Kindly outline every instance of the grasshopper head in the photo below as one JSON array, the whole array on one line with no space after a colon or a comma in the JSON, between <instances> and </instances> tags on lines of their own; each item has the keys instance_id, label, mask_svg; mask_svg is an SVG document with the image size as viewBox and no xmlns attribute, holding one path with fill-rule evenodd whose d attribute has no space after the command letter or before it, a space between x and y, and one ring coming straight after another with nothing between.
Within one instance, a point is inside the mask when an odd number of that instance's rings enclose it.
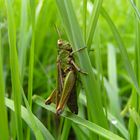
<instances>
[{"instance_id":1,"label":"grasshopper head","mask_svg":"<svg viewBox=\"0 0 140 140\"><path fill-rule=\"evenodd\" d=\"M57 44L59 47L63 45L63 40L61 39L60 38L57 42Z\"/></svg>"},{"instance_id":2,"label":"grasshopper head","mask_svg":"<svg viewBox=\"0 0 140 140\"><path fill-rule=\"evenodd\" d=\"M64 41L61 39L60 38L57 42L57 44L60 50L61 49L67 51L72 52L72 48L70 44L66 41Z\"/></svg>"}]
</instances>

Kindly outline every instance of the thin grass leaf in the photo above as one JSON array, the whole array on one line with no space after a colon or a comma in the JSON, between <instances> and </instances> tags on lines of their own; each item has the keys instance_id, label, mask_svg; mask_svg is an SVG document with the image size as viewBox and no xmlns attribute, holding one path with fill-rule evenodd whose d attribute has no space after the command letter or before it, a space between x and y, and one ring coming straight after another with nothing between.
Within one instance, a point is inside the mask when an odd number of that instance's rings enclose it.
<instances>
[{"instance_id":1,"label":"thin grass leaf","mask_svg":"<svg viewBox=\"0 0 140 140\"><path fill-rule=\"evenodd\" d=\"M135 33L136 35L135 41L136 39L135 50L135 55L136 53L135 58L135 68L136 74L138 81L139 87L140 85L140 63L139 65L140 59L140 38L139 40L140 34L140 23L136 17L135 23L136 21L135 25L136 24L135 28L136 27ZM136 3L139 9L140 9L140 2L138 1L136 1Z\"/></svg>"},{"instance_id":2,"label":"thin grass leaf","mask_svg":"<svg viewBox=\"0 0 140 140\"><path fill-rule=\"evenodd\" d=\"M110 101L110 109L111 113L115 115L119 119L123 122L123 121L119 114L120 114L121 109L120 107L120 103L118 93L117 77L117 67L116 58L117 60L116 55L116 51L113 45L112 44L108 44L108 53L107 55L108 59L107 63L108 61L108 77L109 81L106 81L106 78L105 81L105 86L106 84L105 88L106 86L108 96L110 100L109 103Z\"/></svg>"},{"instance_id":3,"label":"thin grass leaf","mask_svg":"<svg viewBox=\"0 0 140 140\"><path fill-rule=\"evenodd\" d=\"M28 87L28 101L31 108L32 108L32 97L33 83L33 77L34 63L34 50L35 36L35 4L34 0L30 0L31 19L32 31L32 38L30 50L30 54L29 67L29 72Z\"/></svg>"},{"instance_id":4,"label":"thin grass leaf","mask_svg":"<svg viewBox=\"0 0 140 140\"><path fill-rule=\"evenodd\" d=\"M39 1L37 8L36 6L35 17L35 22L36 22L38 18L42 8L44 4L44 0L40 0L42 1Z\"/></svg>"},{"instance_id":5,"label":"thin grass leaf","mask_svg":"<svg viewBox=\"0 0 140 140\"><path fill-rule=\"evenodd\" d=\"M128 127L130 138L131 139L136 139L137 140L137 127L132 117L131 116L130 114L129 120ZM136 91L133 87L132 92L130 98L130 106L128 103L129 107L128 105L128 111L130 107L133 108L138 108L138 94L136 94Z\"/></svg>"},{"instance_id":6,"label":"thin grass leaf","mask_svg":"<svg viewBox=\"0 0 140 140\"><path fill-rule=\"evenodd\" d=\"M103 128L99 126L94 123L88 121L77 116L77 115L70 113L72 112L65 111L60 115L63 117L69 120L70 120L75 123L83 126L93 132L100 135L101 136L108 139L115 140L123 140L125 139L111 132L110 131ZM56 110L54 106L47 105L46 106L44 102L46 102L43 99L36 95L36 97L34 94L33 100L34 102L45 109L46 109L54 113L56 113Z\"/></svg>"},{"instance_id":7,"label":"thin grass leaf","mask_svg":"<svg viewBox=\"0 0 140 140\"><path fill-rule=\"evenodd\" d=\"M21 83L23 82L26 65L26 60L25 62L26 58L27 48L28 39L27 24L28 26L27 16L28 12L27 11L27 5L28 7L27 3L27 0L22 0L21 3L21 8L22 6L21 10L21 14L20 25L20 36L19 41L18 45L19 43L18 49L19 47L19 66L21 78Z\"/></svg>"},{"instance_id":8,"label":"thin grass leaf","mask_svg":"<svg viewBox=\"0 0 140 140\"><path fill-rule=\"evenodd\" d=\"M94 8L92 12L91 19L88 30L87 34L88 34L87 38L87 42L86 42L88 49L90 49L92 42L96 27L97 24L100 11L100 9L102 5L103 0L95 0L94 3Z\"/></svg>"},{"instance_id":9,"label":"thin grass leaf","mask_svg":"<svg viewBox=\"0 0 140 140\"><path fill-rule=\"evenodd\" d=\"M140 11L139 10L134 3L134 1L133 0L129 0L131 5L132 5L134 11L140 23Z\"/></svg>"},{"instance_id":10,"label":"thin grass leaf","mask_svg":"<svg viewBox=\"0 0 140 140\"><path fill-rule=\"evenodd\" d=\"M136 108L131 108L133 109L129 108L129 111L132 118L135 123L140 130L140 117L138 113L135 109Z\"/></svg>"},{"instance_id":11,"label":"thin grass leaf","mask_svg":"<svg viewBox=\"0 0 140 140\"><path fill-rule=\"evenodd\" d=\"M140 87L140 64L139 66L140 58L140 39L139 39L140 37L140 11L137 11L136 10L139 10L140 8L140 1L138 0L135 1L136 5L136 7L133 2L132 4L134 5L132 5L135 10L136 15L135 20L135 37L136 35L135 40L136 43L135 44L135 69L138 82L138 83ZM132 107L132 111L130 108L129 111L133 122L131 123L135 123L134 125L136 131L133 130L131 133L131 135L133 131L134 132L133 134L135 137L135 133L137 130L137 139L140 139L140 117L138 113L140 108L139 103L140 105L140 100L138 100L137 98L139 98L140 99L140 97L137 96L137 97L135 101L137 102L136 106L134 103L135 106L130 106ZM139 19L137 15L137 13L136 12L137 12L139 12ZM136 107L136 111L135 109Z\"/></svg>"},{"instance_id":12,"label":"thin grass leaf","mask_svg":"<svg viewBox=\"0 0 140 140\"><path fill-rule=\"evenodd\" d=\"M117 116L112 115L109 111L108 114L108 119L113 126L114 124L114 127L118 129L120 133L124 136L125 139L129 139L129 135L128 131L125 126L124 126L120 120L117 120L119 119L115 117Z\"/></svg>"},{"instance_id":13,"label":"thin grass leaf","mask_svg":"<svg viewBox=\"0 0 140 140\"><path fill-rule=\"evenodd\" d=\"M111 86L109 82L108 83L107 79L104 78L104 85L107 92L107 93L109 100L109 104L110 102L109 107L110 112L114 115L123 123L123 120L121 116L120 115L121 110L120 109L120 103L117 95L114 95L118 93L115 88Z\"/></svg>"},{"instance_id":14,"label":"thin grass leaf","mask_svg":"<svg viewBox=\"0 0 140 140\"><path fill-rule=\"evenodd\" d=\"M65 118L64 123L63 129L61 135L61 140L67 140L68 138L71 126L71 122L68 120L66 119Z\"/></svg>"},{"instance_id":15,"label":"thin grass leaf","mask_svg":"<svg viewBox=\"0 0 140 140\"><path fill-rule=\"evenodd\" d=\"M6 110L4 97L5 91L4 77L3 68L3 60L2 51L2 47L1 32L1 28L0 30L0 115L1 113L0 118L0 135L1 133L0 139L3 140L9 140L9 136L8 125L7 112Z\"/></svg>"},{"instance_id":16,"label":"thin grass leaf","mask_svg":"<svg viewBox=\"0 0 140 140\"><path fill-rule=\"evenodd\" d=\"M50 133L40 121L36 116L32 114L36 123L38 128L35 129L39 129L42 133L44 137L44 139L54 140L54 138ZM35 131L34 130L34 124L32 124L32 122L30 120L30 114L26 108L22 106L21 109L21 113L22 111L21 116L22 118L28 125L33 131L33 132L37 132ZM14 102L11 100L7 98L5 98L6 106L11 110L15 112L14 106Z\"/></svg>"},{"instance_id":17,"label":"thin grass leaf","mask_svg":"<svg viewBox=\"0 0 140 140\"><path fill-rule=\"evenodd\" d=\"M96 70L98 71L97 75L97 79L98 85L100 88L99 89L101 94L101 90L100 90L102 87L102 83L103 85L102 80L101 78L100 78L103 71L102 70L102 64L101 55L101 51L100 36L100 31L98 26L97 25L98 28L96 29L95 36L95 53L96 51L95 56L95 62Z\"/></svg>"},{"instance_id":18,"label":"thin grass leaf","mask_svg":"<svg viewBox=\"0 0 140 140\"><path fill-rule=\"evenodd\" d=\"M34 63L34 54L35 38L35 2L34 0L30 0L30 15L31 19L32 35L30 50L30 53L29 58L30 56L29 61L29 69L28 78L29 76L28 81L28 100L30 107L31 111L32 109L32 100L33 84L33 79ZM31 139L30 138L30 129L27 129L27 140Z\"/></svg>"},{"instance_id":19,"label":"thin grass leaf","mask_svg":"<svg viewBox=\"0 0 140 140\"><path fill-rule=\"evenodd\" d=\"M116 27L111 19L105 10L102 8L101 11L102 16L104 17L109 25L109 26L111 29L115 39L118 44L118 46L120 50L121 56L124 63L124 65L129 76L130 76L131 80L131 82L134 86L139 95L140 95L140 89L138 85L138 83L136 77L136 76L133 69L130 61L125 47L121 37L117 29L116 28Z\"/></svg>"},{"instance_id":20,"label":"thin grass leaf","mask_svg":"<svg viewBox=\"0 0 140 140\"><path fill-rule=\"evenodd\" d=\"M15 115L16 126L17 134L17 139L19 140L23 140L22 124L21 113L21 91L20 86L21 88L20 82L19 69L17 53L16 46L16 29L14 21L14 11L12 7L12 3L11 0L5 0L7 13L8 21L8 33L10 49L10 59L11 69L12 85L12 92L14 95L14 99Z\"/></svg>"},{"instance_id":21,"label":"thin grass leaf","mask_svg":"<svg viewBox=\"0 0 140 140\"><path fill-rule=\"evenodd\" d=\"M139 87L140 85L140 63L139 65L140 59L140 23L136 17L135 23L136 21L136 27L135 25L136 29L135 31L137 32L135 32L136 36L135 41L136 39L135 50L135 54L136 52L135 59L135 66L136 74L138 81ZM136 3L138 8L140 9L140 2L137 0Z\"/></svg>"},{"instance_id":22,"label":"thin grass leaf","mask_svg":"<svg viewBox=\"0 0 140 140\"><path fill-rule=\"evenodd\" d=\"M27 100L24 92L22 92L22 94L24 101L25 104L28 112L30 121L32 125L32 127L34 131L35 136L37 140L43 140L44 139L40 131L40 129L38 129L38 125L36 121L35 120L34 116L32 112L29 104ZM27 137L28 139L30 135L28 133ZM29 133L30 131L29 132L30 128L27 132Z\"/></svg>"},{"instance_id":23,"label":"thin grass leaf","mask_svg":"<svg viewBox=\"0 0 140 140\"><path fill-rule=\"evenodd\" d=\"M72 123L72 127L74 130L77 140L91 139L89 137L89 129L88 132L86 128L84 128L83 130L81 125L78 125L74 123Z\"/></svg>"},{"instance_id":24,"label":"thin grass leaf","mask_svg":"<svg viewBox=\"0 0 140 140\"><path fill-rule=\"evenodd\" d=\"M83 30L84 40L86 43L86 35L87 27L86 29L87 24L86 20L87 22L87 0L83 0Z\"/></svg>"},{"instance_id":25,"label":"thin grass leaf","mask_svg":"<svg viewBox=\"0 0 140 140\"><path fill-rule=\"evenodd\" d=\"M116 51L115 47L111 44L108 44L108 56L107 54L108 60L108 77L110 85L114 87L114 89L118 90L117 89L118 87L117 84L117 70L116 66L117 68L116 63Z\"/></svg>"}]
</instances>

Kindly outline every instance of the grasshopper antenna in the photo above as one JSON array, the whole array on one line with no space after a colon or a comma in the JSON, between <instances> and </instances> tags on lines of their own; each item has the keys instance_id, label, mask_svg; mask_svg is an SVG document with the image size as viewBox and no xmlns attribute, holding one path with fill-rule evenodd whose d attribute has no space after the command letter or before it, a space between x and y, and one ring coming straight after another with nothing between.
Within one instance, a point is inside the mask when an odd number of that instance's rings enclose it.
<instances>
[{"instance_id":1,"label":"grasshopper antenna","mask_svg":"<svg viewBox=\"0 0 140 140\"><path fill-rule=\"evenodd\" d=\"M57 44L59 47L63 45L63 40L62 40L60 32L55 24L54 23L55 29L59 37L59 40L58 38Z\"/></svg>"},{"instance_id":2,"label":"grasshopper antenna","mask_svg":"<svg viewBox=\"0 0 140 140\"><path fill-rule=\"evenodd\" d=\"M56 25L55 23L54 25L55 29L59 37L60 40L62 37L60 32L57 26Z\"/></svg>"}]
</instances>

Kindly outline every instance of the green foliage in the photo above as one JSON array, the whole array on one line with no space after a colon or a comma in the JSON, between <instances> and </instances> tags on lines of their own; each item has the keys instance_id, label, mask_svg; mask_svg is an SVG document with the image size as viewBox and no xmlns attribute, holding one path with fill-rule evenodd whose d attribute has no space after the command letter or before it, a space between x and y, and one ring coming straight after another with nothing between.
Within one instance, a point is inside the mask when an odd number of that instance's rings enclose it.
<instances>
[{"instance_id":1,"label":"green foliage","mask_svg":"<svg viewBox=\"0 0 140 140\"><path fill-rule=\"evenodd\" d=\"M8 125L8 121L6 111L6 109L4 97L5 89L3 71L3 60L2 49L1 34L1 29L0 31L0 104L1 108L0 110L0 114L3 114L1 115L0 116L0 125L1 123L0 128L1 137L0 139L2 138L6 140L10 139L9 138Z\"/></svg>"},{"instance_id":2,"label":"green foliage","mask_svg":"<svg viewBox=\"0 0 140 140\"><path fill-rule=\"evenodd\" d=\"M119 0L82 0L54 0L0 0L0 109L0 140L6 140L11 139L15 140L30 139L75 139L79 140L83 139L105 140L103 139L121 140L125 139L140 140L140 50L140 0L134 0L125 1ZM67 107L60 117L55 116L55 105L45 105L42 98L46 99L57 84L56 80L57 74L56 57L57 59L57 41L59 37L55 29L54 24L58 27L63 39L70 42L74 51L86 46L87 48L74 53L75 62L82 70L88 73L88 75L84 75L77 72L78 76L79 85L77 89L79 111L77 115L70 113Z\"/></svg>"}]
</instances>

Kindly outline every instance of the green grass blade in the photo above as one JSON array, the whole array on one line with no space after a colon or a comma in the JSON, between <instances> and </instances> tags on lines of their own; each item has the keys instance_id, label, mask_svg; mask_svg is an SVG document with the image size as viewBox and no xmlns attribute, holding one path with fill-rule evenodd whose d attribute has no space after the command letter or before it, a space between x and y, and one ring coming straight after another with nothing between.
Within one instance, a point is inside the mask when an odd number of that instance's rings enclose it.
<instances>
[{"instance_id":1,"label":"green grass blade","mask_svg":"<svg viewBox=\"0 0 140 140\"><path fill-rule=\"evenodd\" d=\"M138 137L137 132L137 127L135 123L133 118L132 118L130 114L129 120L128 127L130 138L131 139L136 139L137 140L137 135ZM131 103L127 105L130 105L128 107L128 111L130 107L137 108L138 108L138 94L136 94L136 92L134 88L133 89L131 94L130 101L128 103L130 102Z\"/></svg>"},{"instance_id":2,"label":"green grass blade","mask_svg":"<svg viewBox=\"0 0 140 140\"><path fill-rule=\"evenodd\" d=\"M84 128L80 125L78 125L74 123L72 123L72 127L74 130L77 140L80 140L89 139L90 135L89 137L89 130L85 129L87 128L82 129Z\"/></svg>"},{"instance_id":3,"label":"green grass blade","mask_svg":"<svg viewBox=\"0 0 140 140\"><path fill-rule=\"evenodd\" d=\"M130 76L132 84L133 84L139 95L140 95L140 88L139 88L135 73L134 72L134 71L130 62L126 49L123 42L117 29L116 28L116 27L111 19L105 10L102 8L101 13L102 15L106 20L109 25L109 26L111 29L113 33L115 39L118 44L118 46L120 50L121 56L124 63L124 65L129 76Z\"/></svg>"},{"instance_id":4,"label":"green grass blade","mask_svg":"<svg viewBox=\"0 0 140 140\"><path fill-rule=\"evenodd\" d=\"M136 17L136 27L135 25L136 29L135 32L136 30L136 36L135 41L136 39L135 50L135 54L136 52L135 58L136 60L135 65L136 73L138 81L139 87L140 85L140 62L139 64L140 60L140 23L138 19ZM137 0L136 3L139 9L140 9L140 2Z\"/></svg>"},{"instance_id":5,"label":"green grass blade","mask_svg":"<svg viewBox=\"0 0 140 140\"><path fill-rule=\"evenodd\" d=\"M120 118L120 115L119 115L121 111L119 97L118 93L119 89L118 91L117 78L117 71L116 56L116 50L114 46L112 44L108 44L108 53L107 55L108 59L107 64L108 62L108 77L109 81L106 81L106 79L105 79L105 83L107 91L108 96L110 101L110 105L109 106L110 110L112 113L114 115L119 118L122 122L122 118Z\"/></svg>"},{"instance_id":6,"label":"green grass blade","mask_svg":"<svg viewBox=\"0 0 140 140\"><path fill-rule=\"evenodd\" d=\"M68 138L71 126L71 122L69 120L65 119L63 128L61 136L61 140L67 140Z\"/></svg>"},{"instance_id":7,"label":"green grass blade","mask_svg":"<svg viewBox=\"0 0 140 140\"><path fill-rule=\"evenodd\" d=\"M53 137L50 133L40 121L36 116L32 114L37 125L37 128L35 128L41 131L44 137L44 139L54 140L54 139ZM34 123L33 125L32 122L30 119L30 114L26 108L22 106L21 109L21 113L22 111L21 116L23 120L24 120L33 131L33 132L37 132L33 129L35 129L34 127ZM7 98L5 98L6 106L10 109L15 112L14 105L13 101Z\"/></svg>"},{"instance_id":8,"label":"green grass blade","mask_svg":"<svg viewBox=\"0 0 140 140\"><path fill-rule=\"evenodd\" d=\"M20 86L21 88L20 82L19 69L17 53L16 46L16 29L14 21L14 10L12 8L12 2L9 0L5 0L8 19L8 33L10 49L10 59L11 69L12 85L12 92L14 95L14 99L15 115L16 126L17 134L17 138L18 140L22 140L23 138L22 126L21 113L21 91Z\"/></svg>"},{"instance_id":9,"label":"green grass blade","mask_svg":"<svg viewBox=\"0 0 140 140\"><path fill-rule=\"evenodd\" d=\"M84 0L83 3L83 30L84 40L86 43L86 35L87 27L86 29L87 23L87 0Z\"/></svg>"},{"instance_id":10,"label":"green grass blade","mask_svg":"<svg viewBox=\"0 0 140 140\"><path fill-rule=\"evenodd\" d=\"M33 115L31 111L30 106L27 100L24 92L22 92L23 98L28 112L30 121L31 121L32 127L34 131L34 133L36 137L37 140L43 140L43 137L40 131L37 126L37 124ZM29 130L31 129L28 129L27 133L28 132L29 134L30 131ZM27 138L29 138L30 135L28 134Z\"/></svg>"},{"instance_id":11,"label":"green grass blade","mask_svg":"<svg viewBox=\"0 0 140 140\"><path fill-rule=\"evenodd\" d=\"M70 120L75 123L79 125L81 125L93 132L99 134L99 135L108 139L117 140L124 140L124 138L122 138L119 136L113 133L112 132L105 129L99 126L94 123L93 123L81 118L78 116L70 112L66 111L65 111L60 115L63 117L69 120ZM33 101L40 106L54 113L56 113L56 111L55 107L49 105L49 106L44 103L45 101L41 98L38 96L34 96Z\"/></svg>"},{"instance_id":12,"label":"green grass blade","mask_svg":"<svg viewBox=\"0 0 140 140\"><path fill-rule=\"evenodd\" d=\"M3 56L2 52L2 48L1 33L1 28L0 31L0 109L1 107L0 111L0 115L1 113L0 118L0 135L1 133L0 139L3 140L9 140L8 124L7 113L6 109L5 104L4 96L5 92L4 75L3 70L3 59L1 58L3 58L2 54Z\"/></svg>"},{"instance_id":13,"label":"green grass blade","mask_svg":"<svg viewBox=\"0 0 140 140\"><path fill-rule=\"evenodd\" d=\"M92 12L90 24L88 30L87 43L86 43L88 48L90 48L92 43L93 38L95 31L98 20L99 15L100 11L100 9L102 5L103 0L95 0L94 3L94 8Z\"/></svg>"},{"instance_id":14,"label":"green grass blade","mask_svg":"<svg viewBox=\"0 0 140 140\"><path fill-rule=\"evenodd\" d=\"M115 47L111 44L108 44L108 56L107 54L108 58L108 77L110 85L114 87L116 90L118 86L117 85L117 76L116 61L116 51Z\"/></svg>"},{"instance_id":15,"label":"green grass blade","mask_svg":"<svg viewBox=\"0 0 140 140\"><path fill-rule=\"evenodd\" d=\"M27 33L28 35L27 28L28 23L27 16L28 12L27 11L27 0L22 0L21 3L21 8L22 6L21 11L21 15L20 24L20 28L19 43L19 47L18 45L19 53L19 66L21 78L21 82L23 82L26 65L26 53L27 47L28 37Z\"/></svg>"},{"instance_id":16,"label":"green grass blade","mask_svg":"<svg viewBox=\"0 0 140 140\"><path fill-rule=\"evenodd\" d=\"M140 85L140 1L138 0L136 0L135 3L136 3L136 7L133 7L137 10L139 10L139 19L136 12L135 23L135 36L136 34L135 40L136 44L135 42L135 55L136 53L135 58L135 68L136 74L138 81L139 87ZM133 106L133 107L137 109L134 114L136 119L138 120L136 121L138 121L137 123L134 119L134 122L135 122L137 126L137 139L140 139L140 126L138 126L138 123L139 122L140 124L140 117L138 113L136 112L139 112L140 106L140 101L139 99L138 101L138 107L136 106L137 107ZM134 118L133 116L132 116L131 116L133 120ZM137 7L138 9L135 8ZM140 99L140 97L137 98L139 98Z\"/></svg>"},{"instance_id":17,"label":"green grass blade","mask_svg":"<svg viewBox=\"0 0 140 140\"><path fill-rule=\"evenodd\" d=\"M130 107L129 111L132 118L135 123L140 130L140 117L138 113L139 112L136 112L135 108L133 108L131 109Z\"/></svg>"},{"instance_id":18,"label":"green grass blade","mask_svg":"<svg viewBox=\"0 0 140 140\"><path fill-rule=\"evenodd\" d=\"M95 56L95 65L97 72L98 70L97 77L98 85L100 88L99 89L103 88L102 87L103 82L102 84L102 82L101 75L103 71L102 70L102 64L101 55L101 51L100 36L100 31L98 25L95 33L95 42L94 40L95 44L94 42L95 46L95 53L96 51ZM101 94L101 89L100 92Z\"/></svg>"},{"instance_id":19,"label":"green grass blade","mask_svg":"<svg viewBox=\"0 0 140 140\"><path fill-rule=\"evenodd\" d=\"M134 3L134 1L133 0L129 0L131 4L136 15L140 23L140 11L139 10Z\"/></svg>"},{"instance_id":20,"label":"green grass blade","mask_svg":"<svg viewBox=\"0 0 140 140\"><path fill-rule=\"evenodd\" d=\"M119 131L125 138L125 139L129 139L129 135L128 131L125 127L120 120L117 120L119 119L115 117L117 116L112 115L109 111L108 113L108 119L113 126L114 124L114 128L115 126Z\"/></svg>"},{"instance_id":21,"label":"green grass blade","mask_svg":"<svg viewBox=\"0 0 140 140\"><path fill-rule=\"evenodd\" d=\"M30 6L31 14L31 18L32 32L32 38L30 50L30 54L29 67L29 72L28 87L28 101L31 108L32 108L32 97L33 83L33 76L34 62L34 49L35 35L35 4L34 0L30 0Z\"/></svg>"},{"instance_id":22,"label":"green grass blade","mask_svg":"<svg viewBox=\"0 0 140 140\"><path fill-rule=\"evenodd\" d=\"M33 84L33 79L34 63L34 54L35 38L35 2L34 0L30 0L30 15L31 19L32 35L31 44L30 48L29 63L29 69L28 78L29 76L28 81L28 100L30 107L31 111L32 109L32 100ZM30 138L30 129L27 129L27 140L31 139Z\"/></svg>"}]
</instances>

